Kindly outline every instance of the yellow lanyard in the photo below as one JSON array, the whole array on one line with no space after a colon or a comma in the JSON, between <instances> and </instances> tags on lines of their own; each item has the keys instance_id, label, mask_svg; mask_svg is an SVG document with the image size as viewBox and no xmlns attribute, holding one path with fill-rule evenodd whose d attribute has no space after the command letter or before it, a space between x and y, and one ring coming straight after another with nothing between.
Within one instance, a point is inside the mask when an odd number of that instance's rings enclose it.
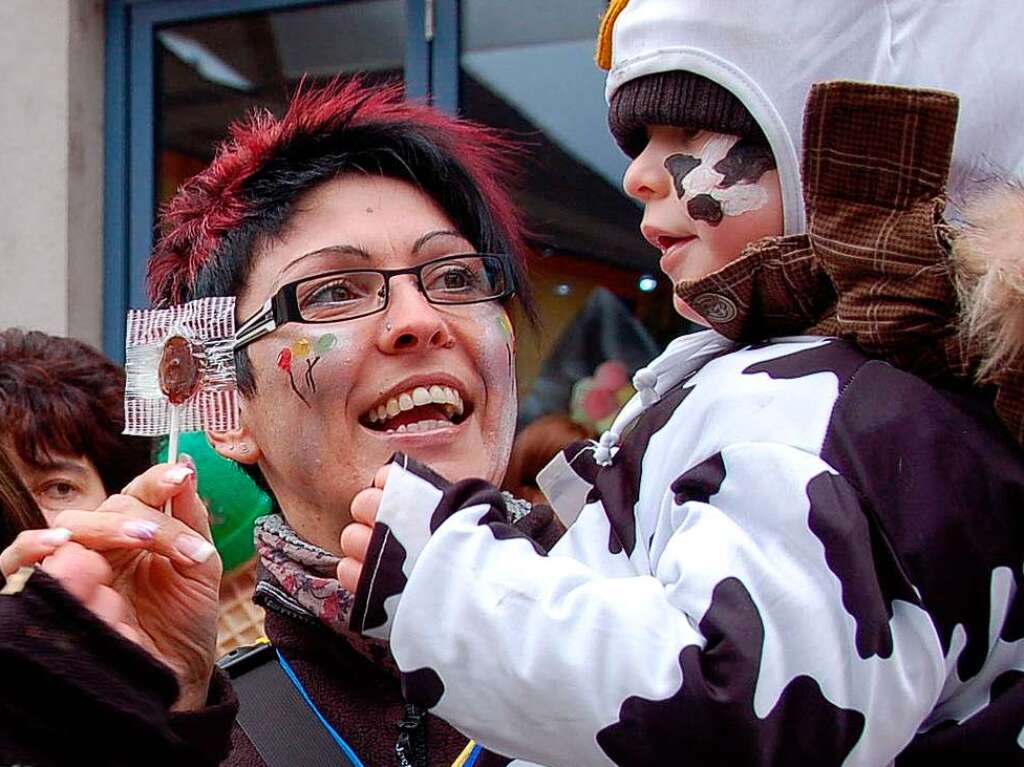
<instances>
[{"instance_id":1,"label":"yellow lanyard","mask_svg":"<svg viewBox=\"0 0 1024 767\"><path fill-rule=\"evenodd\" d=\"M470 740L452 765L452 767L464 767L468 764L473 764L469 762L471 757L474 757L473 761L475 762L474 752L477 747L475 741Z\"/></svg>"}]
</instances>

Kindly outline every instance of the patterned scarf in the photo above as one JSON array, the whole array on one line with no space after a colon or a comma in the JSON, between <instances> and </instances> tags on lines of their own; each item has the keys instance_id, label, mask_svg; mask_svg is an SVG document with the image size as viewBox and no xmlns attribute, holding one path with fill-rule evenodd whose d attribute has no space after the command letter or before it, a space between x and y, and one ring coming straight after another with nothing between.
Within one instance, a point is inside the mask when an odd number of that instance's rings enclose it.
<instances>
[{"instance_id":1,"label":"patterned scarf","mask_svg":"<svg viewBox=\"0 0 1024 767\"><path fill-rule=\"evenodd\" d=\"M386 643L364 637L348 629L348 623L354 601L354 595L339 585L336 574L339 557L302 539L278 513L258 518L255 524L255 543L260 565L254 601L265 606L270 598L284 603L290 608L315 618L334 633L340 636L358 652L373 662L396 674L397 668Z\"/></svg>"},{"instance_id":2,"label":"patterned scarf","mask_svg":"<svg viewBox=\"0 0 1024 767\"><path fill-rule=\"evenodd\" d=\"M271 599L282 602L294 611L309 615L341 637L360 654L397 675L398 669L386 642L365 637L349 630L348 624L354 601L354 595L339 585L336 575L339 557L302 539L278 513L258 518L255 522L255 544L260 563L254 601L263 606ZM503 491L509 521L515 522L527 514L532 506L527 502Z\"/></svg>"}]
</instances>

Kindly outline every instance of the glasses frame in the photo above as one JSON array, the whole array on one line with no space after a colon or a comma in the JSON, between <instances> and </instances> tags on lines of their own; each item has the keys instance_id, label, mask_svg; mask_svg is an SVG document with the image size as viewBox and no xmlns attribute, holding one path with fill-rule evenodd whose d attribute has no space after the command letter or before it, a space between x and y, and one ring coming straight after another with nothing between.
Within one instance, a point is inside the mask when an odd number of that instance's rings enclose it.
<instances>
[{"instance_id":1,"label":"glasses frame","mask_svg":"<svg viewBox=\"0 0 1024 767\"><path fill-rule=\"evenodd\" d=\"M419 291L428 303L441 306L468 305L508 299L516 293L507 255L491 253L462 253L437 258L415 266L399 269L356 268L336 270L309 275L283 285L253 314L236 329L233 350L238 351L282 326L291 322L306 324L328 324L364 318L385 311L390 304L390 282L392 277L408 274L415 274ZM384 294L381 306L370 311L341 319L309 320L302 317L297 298L298 286L306 281L354 273L373 273L381 275L384 281ZM468 257L480 257L496 259L500 265L506 288L503 292L495 296L467 301L438 301L431 298L423 283L422 271L440 263L464 259Z\"/></svg>"}]
</instances>

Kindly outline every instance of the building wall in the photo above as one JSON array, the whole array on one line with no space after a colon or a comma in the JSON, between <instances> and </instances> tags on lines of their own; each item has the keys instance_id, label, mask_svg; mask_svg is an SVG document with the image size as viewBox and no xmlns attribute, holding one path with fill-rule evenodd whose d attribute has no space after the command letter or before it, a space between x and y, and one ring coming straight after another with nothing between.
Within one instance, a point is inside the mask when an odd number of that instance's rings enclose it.
<instances>
[{"instance_id":1,"label":"building wall","mask_svg":"<svg viewBox=\"0 0 1024 767\"><path fill-rule=\"evenodd\" d=\"M77 337L99 347L102 341L103 101L104 10L102 0L3 0L0 9L0 155L0 327L17 326Z\"/></svg>"}]
</instances>

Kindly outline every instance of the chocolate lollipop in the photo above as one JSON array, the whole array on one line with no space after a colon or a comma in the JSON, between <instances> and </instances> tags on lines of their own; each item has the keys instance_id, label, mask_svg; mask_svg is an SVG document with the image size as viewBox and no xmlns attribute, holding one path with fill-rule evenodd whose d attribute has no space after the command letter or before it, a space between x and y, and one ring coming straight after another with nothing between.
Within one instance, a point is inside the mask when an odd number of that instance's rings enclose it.
<instances>
[{"instance_id":1,"label":"chocolate lollipop","mask_svg":"<svg viewBox=\"0 0 1024 767\"><path fill-rule=\"evenodd\" d=\"M211 297L161 309L133 310L129 311L126 333L125 433L147 436L168 435L168 463L177 460L178 436L181 431L230 431L238 426L238 410L233 348L235 331L233 297Z\"/></svg>"},{"instance_id":2,"label":"chocolate lollipop","mask_svg":"<svg viewBox=\"0 0 1024 767\"><path fill-rule=\"evenodd\" d=\"M202 367L193 344L182 335L174 335L167 339L164 345L159 364L158 375L160 389L172 405L177 406L185 403L199 390L202 380Z\"/></svg>"}]
</instances>

